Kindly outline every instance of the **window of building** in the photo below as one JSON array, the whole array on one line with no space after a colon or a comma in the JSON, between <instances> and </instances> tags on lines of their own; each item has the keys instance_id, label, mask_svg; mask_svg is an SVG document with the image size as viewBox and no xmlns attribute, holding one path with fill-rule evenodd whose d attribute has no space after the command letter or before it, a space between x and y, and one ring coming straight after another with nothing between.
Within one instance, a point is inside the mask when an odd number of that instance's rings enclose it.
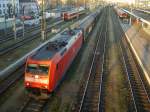
<instances>
[{"instance_id":1,"label":"window of building","mask_svg":"<svg viewBox=\"0 0 150 112\"><path fill-rule=\"evenodd\" d=\"M5 13L5 9L3 9L3 13Z\"/></svg>"},{"instance_id":2,"label":"window of building","mask_svg":"<svg viewBox=\"0 0 150 112\"><path fill-rule=\"evenodd\" d=\"M2 14L2 10L0 8L0 16Z\"/></svg>"},{"instance_id":3,"label":"window of building","mask_svg":"<svg viewBox=\"0 0 150 112\"><path fill-rule=\"evenodd\" d=\"M3 4L3 7L5 7L5 4Z\"/></svg>"}]
</instances>

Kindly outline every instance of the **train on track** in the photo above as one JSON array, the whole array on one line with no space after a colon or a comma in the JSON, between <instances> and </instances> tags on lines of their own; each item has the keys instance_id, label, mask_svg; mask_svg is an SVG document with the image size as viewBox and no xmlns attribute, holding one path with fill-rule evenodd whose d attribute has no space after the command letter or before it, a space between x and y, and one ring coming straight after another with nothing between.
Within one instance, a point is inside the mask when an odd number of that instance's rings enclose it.
<instances>
[{"instance_id":1,"label":"train on track","mask_svg":"<svg viewBox=\"0 0 150 112\"><path fill-rule=\"evenodd\" d=\"M71 11L63 12L61 15L61 16L64 21L68 21L73 19L76 18L77 18L82 15L85 14L85 9L80 8L82 9L78 8L80 9L75 9Z\"/></svg>"},{"instance_id":2,"label":"train on track","mask_svg":"<svg viewBox=\"0 0 150 112\"><path fill-rule=\"evenodd\" d=\"M24 24L27 26L31 26L40 24L40 20L38 16L33 17L35 16L21 16L20 19L23 20L24 20Z\"/></svg>"},{"instance_id":3,"label":"train on track","mask_svg":"<svg viewBox=\"0 0 150 112\"><path fill-rule=\"evenodd\" d=\"M116 12L119 18L122 19L128 19L129 17L129 15L124 11L116 7L115 8Z\"/></svg>"},{"instance_id":4,"label":"train on track","mask_svg":"<svg viewBox=\"0 0 150 112\"><path fill-rule=\"evenodd\" d=\"M59 34L54 38L46 45L30 56L28 58L26 62L25 73L24 85L27 91L32 94L39 96L42 94L46 94L47 95L55 90L62 80L65 75L66 72L70 66L79 51L83 44L86 39L87 41L87 34L89 34L92 30L99 16L100 12L96 12L91 14L81 21L77 28L65 30Z\"/></svg>"}]
</instances>

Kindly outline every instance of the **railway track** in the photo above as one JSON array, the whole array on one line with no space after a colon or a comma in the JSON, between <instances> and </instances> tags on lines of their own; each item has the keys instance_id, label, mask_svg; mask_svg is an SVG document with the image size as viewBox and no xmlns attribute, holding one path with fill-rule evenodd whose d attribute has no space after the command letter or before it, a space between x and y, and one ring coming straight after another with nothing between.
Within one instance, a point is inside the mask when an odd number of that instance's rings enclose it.
<instances>
[{"instance_id":1,"label":"railway track","mask_svg":"<svg viewBox=\"0 0 150 112\"><path fill-rule=\"evenodd\" d=\"M102 32L106 32L100 37L104 36L101 41L101 48L103 48L103 51L97 53L98 43L99 41L97 42L95 51L89 74L87 81L85 85L84 92L79 94L83 95L82 96L82 98L80 101L79 106L77 106L77 110L80 112L88 112L86 111L95 112L101 112L105 111L106 106L105 105L105 92L106 87L107 79L109 72L108 68L109 64L109 60L108 53L109 44L106 38L104 43L104 37L107 38L107 24L104 29L100 31ZM143 75L138 64L137 64L131 51L129 48L129 46L126 42L122 37L123 32L118 21L113 23L114 25L113 24L114 29L118 29L119 30L115 30L115 37L118 37L114 40L117 42L117 47L120 55L119 59L121 68L121 70L125 76L126 74L127 79L130 97L130 104L128 104L129 108L128 110L130 111L141 112L149 112L150 108L150 94L149 92L150 88L146 86L145 87L145 82L142 78L141 75ZM115 16L112 16L114 22L118 19L114 12L113 12ZM100 56L99 53L103 56L102 59L98 59L97 56L101 57ZM118 43L117 40L122 40L122 41ZM101 65L99 65L101 64L97 62L102 62ZM107 42L107 46L105 46L106 44Z\"/></svg>"},{"instance_id":2,"label":"railway track","mask_svg":"<svg viewBox=\"0 0 150 112\"><path fill-rule=\"evenodd\" d=\"M14 35L13 32L8 33L7 36L4 35L1 35L1 38L0 38L0 44L3 44L5 42L9 41L14 39ZM35 30L40 29L40 26L35 26L35 27L28 27L28 28L25 28L25 34L30 33ZM22 36L22 31L19 31L17 32L17 37L21 37ZM3 36L3 39L2 36ZM28 30L27 29L28 29ZM26 30L27 30L27 31Z\"/></svg>"},{"instance_id":3,"label":"railway track","mask_svg":"<svg viewBox=\"0 0 150 112\"><path fill-rule=\"evenodd\" d=\"M129 49L129 44L127 44L127 40L126 42L125 38L122 38L122 40L119 45L120 48L122 52L121 53L122 57L122 61L124 68L124 72L126 75L129 83L130 91L132 98L132 99L134 106L134 111L139 112L149 112L150 110L150 94L149 92L150 88L146 87L145 82L147 80L143 80L141 77L141 75L145 76L144 75L141 71L141 69L137 62L136 61L136 60L130 48ZM123 33L123 31L120 26L119 21L117 22L115 28L116 26L119 30L115 33L120 34L118 33ZM118 18L115 16L114 18L117 20Z\"/></svg>"},{"instance_id":4,"label":"railway track","mask_svg":"<svg viewBox=\"0 0 150 112\"><path fill-rule=\"evenodd\" d=\"M124 83L124 81L122 80L124 77L122 73L122 70L123 66L121 65L120 58L121 58L119 45L118 42L120 39L120 35L117 35L119 34L115 32L118 31L113 29L118 29L118 27L115 27L116 19L116 18L114 19L113 15L116 14L112 11L112 7L110 7L109 12L109 18L110 18L108 22L109 22L109 31L107 37L108 38L107 41L106 51L104 56L103 58L102 71L101 75L102 74L100 86L100 97L99 112L111 111L109 110L112 109L115 111L120 111L120 109L124 111L129 111L131 110L127 110L129 109L124 110L123 106L118 103L119 102L122 100L116 98L123 96L121 95L123 95L120 87L116 87L116 86L125 84ZM122 103L129 106L129 108L131 104L125 104L123 101ZM107 92L113 92L112 94ZM120 93L117 92L121 91L120 92ZM124 96L126 94L125 92ZM117 76L120 75L119 77ZM114 104L115 106L112 105ZM123 87L122 85L121 87ZM128 97L130 97L129 95ZM114 33L111 33L112 32Z\"/></svg>"},{"instance_id":5,"label":"railway track","mask_svg":"<svg viewBox=\"0 0 150 112\"><path fill-rule=\"evenodd\" d=\"M33 34L32 32L32 36L28 36L28 37L21 40L16 43L13 44L6 47L0 49L0 56L5 54L8 53L8 52L13 50L17 48L26 44L26 43L31 41L39 37L40 35L40 30L35 31ZM60 21L58 22L57 22L52 25L48 27L46 33L48 33L49 29L50 29L55 26L60 24L64 21Z\"/></svg>"},{"instance_id":6,"label":"railway track","mask_svg":"<svg viewBox=\"0 0 150 112\"><path fill-rule=\"evenodd\" d=\"M146 13L138 10L133 10L134 13L139 16L145 19L146 20L150 21L150 13Z\"/></svg>"},{"instance_id":7,"label":"railway track","mask_svg":"<svg viewBox=\"0 0 150 112\"><path fill-rule=\"evenodd\" d=\"M5 93L7 89L11 86L18 80L23 76L24 69L24 65L22 65L22 66L17 69L17 70L12 73L14 75L11 75L5 79L1 81L0 82L0 96L4 95L2 94Z\"/></svg>"},{"instance_id":8,"label":"railway track","mask_svg":"<svg viewBox=\"0 0 150 112\"><path fill-rule=\"evenodd\" d=\"M103 15L103 22L102 26L97 36L98 38L99 36L96 46L93 57L92 63L89 71L88 78L86 85L82 94L81 101L77 107L78 112L85 112L89 111L94 112L105 111L104 102L105 91L104 93L106 79L108 72L109 59L108 54L108 50L109 44L106 38L107 36L108 38L108 26L107 21L106 17L108 16L107 9L105 9L105 13ZM149 112L150 108L150 91L149 93L150 88L145 85L145 81L143 79L141 75L143 75L141 71L141 69L137 63L129 46L125 38L122 38L123 30L122 30L117 17L114 12L114 14L116 16L112 16L113 20L113 21L117 21L114 24L114 29L116 28L119 30L115 30L115 35L116 33L117 40L121 40L117 45L121 55L120 60L121 58L121 67L123 72L126 76L128 80L128 84L130 93L132 98L132 100L131 104L133 105L132 109L128 109L136 112ZM47 102L47 100L38 100L30 98L26 100L24 104L20 110L20 112L41 112L44 106Z\"/></svg>"},{"instance_id":9,"label":"railway track","mask_svg":"<svg viewBox=\"0 0 150 112\"><path fill-rule=\"evenodd\" d=\"M134 61L133 57L131 57L132 55L131 56L131 51L125 46L121 45L122 52L124 65L125 66L125 70L128 80L129 84L132 97L132 99L134 103L134 108L136 112L142 112L140 111L144 112L144 111L148 112L150 109L150 99L146 89L145 88L144 82L142 80L136 64Z\"/></svg>"},{"instance_id":10,"label":"railway track","mask_svg":"<svg viewBox=\"0 0 150 112\"><path fill-rule=\"evenodd\" d=\"M115 30L115 33L118 40L122 39L122 41L117 45L118 47L118 51L122 51L118 53L122 54L121 55L121 62L119 63L122 63L121 67L123 72L127 77L128 82L129 86L129 88L131 96L131 105L133 106L130 106L129 111L142 112L149 112L150 108L150 102L149 93L148 93L146 88L145 87L144 82L141 77L140 74L141 76L140 68L137 64L134 59L134 55L133 57L132 52L129 48L129 46L126 42L125 38L122 38L122 35L123 33L119 24L119 21L116 25L116 21L113 26L114 26L114 29L118 29L120 30ZM106 110L104 109L108 107L103 106L105 105L105 94L107 75L109 74L108 70L109 58L108 59L106 55L105 57L103 67L102 72L103 70L103 75L101 82L102 82L101 87L102 88L100 92L101 97L100 98L100 107L99 111L102 112ZM115 21L118 19L114 12L114 14L116 16L112 16L114 22Z\"/></svg>"},{"instance_id":11,"label":"railway track","mask_svg":"<svg viewBox=\"0 0 150 112\"><path fill-rule=\"evenodd\" d=\"M107 78L107 77L109 73L108 67L109 65L109 59L108 52L109 44L108 39L106 39L105 50L103 57L102 66L101 70L102 69L100 80L100 85L99 100L99 112L102 112L105 104L104 105L105 100L104 102L105 94L104 89L106 88L106 84L105 86ZM107 36L104 38L108 38L108 34L104 34ZM107 33L107 28L106 31Z\"/></svg>"},{"instance_id":12,"label":"railway track","mask_svg":"<svg viewBox=\"0 0 150 112\"><path fill-rule=\"evenodd\" d=\"M47 102L47 100L37 100L33 98L28 98L24 103L24 104L19 111L20 112L41 112L44 106Z\"/></svg>"},{"instance_id":13,"label":"railway track","mask_svg":"<svg viewBox=\"0 0 150 112\"><path fill-rule=\"evenodd\" d=\"M0 95L1 97L4 93L5 94L6 91L8 91L6 90L16 83L16 81L22 78L24 70L24 65L23 65L19 67L12 73L11 72L11 76L10 74L8 78L7 76L4 80L0 80Z\"/></svg>"},{"instance_id":14,"label":"railway track","mask_svg":"<svg viewBox=\"0 0 150 112\"><path fill-rule=\"evenodd\" d=\"M45 105L49 100L50 99L44 100L39 100L30 98L28 99L24 102L24 104L21 108L19 112L41 112L43 109Z\"/></svg>"},{"instance_id":15,"label":"railway track","mask_svg":"<svg viewBox=\"0 0 150 112\"><path fill-rule=\"evenodd\" d=\"M36 31L32 33L32 36L30 36L27 38L25 38L16 43L15 43L4 48L1 48L0 51L0 56L1 56L7 53L20 47L33 40L40 37L41 34L40 31ZM63 23L63 20L61 20L57 22L52 25L48 26L47 31L46 29L46 34L48 34L50 32L51 28L61 24ZM84 15L79 18L74 20L75 21L76 21L86 16Z\"/></svg>"},{"instance_id":16,"label":"railway track","mask_svg":"<svg viewBox=\"0 0 150 112\"><path fill-rule=\"evenodd\" d=\"M0 44L2 44L3 43L14 39L14 35L13 31L8 33L6 34L8 35L2 34L4 35L0 35ZM36 30L40 30L40 25L37 26L25 27L25 35L32 32ZM50 24L55 22L59 20L60 21L62 20L60 19L56 20L52 20L47 22L48 25L50 25ZM23 32L22 31L18 31L17 33L17 37L22 37Z\"/></svg>"},{"instance_id":17,"label":"railway track","mask_svg":"<svg viewBox=\"0 0 150 112\"><path fill-rule=\"evenodd\" d=\"M127 49L128 43L127 45L124 41L123 44L125 44L125 46L121 45L122 52L124 65L125 66L125 70L128 80L132 97L134 103L134 107L136 112L142 112L140 111L144 112L144 111L148 112L150 109L150 98L146 89L143 81L140 75L141 75L139 71L139 68L138 68L136 63L135 63L130 50L129 49L128 47Z\"/></svg>"},{"instance_id":18,"label":"railway track","mask_svg":"<svg viewBox=\"0 0 150 112\"><path fill-rule=\"evenodd\" d=\"M102 25L101 29L99 29L99 33L97 35L98 39L96 45L96 46L93 57L91 66L90 67L89 74L88 72L88 77L84 90L82 94L80 103L77 106L76 112L77 111L81 112L84 111L90 111L94 112L95 111L97 112L99 109L99 99L100 83L101 73L101 69L100 69L102 65L99 64L99 62L103 61L103 56L105 52L106 38L105 39L106 35L106 31L107 27L105 24ZM107 12L106 14L107 8L103 14L104 14L103 17L103 23L105 23L106 23L107 18L106 20L105 17L107 17Z\"/></svg>"}]
</instances>

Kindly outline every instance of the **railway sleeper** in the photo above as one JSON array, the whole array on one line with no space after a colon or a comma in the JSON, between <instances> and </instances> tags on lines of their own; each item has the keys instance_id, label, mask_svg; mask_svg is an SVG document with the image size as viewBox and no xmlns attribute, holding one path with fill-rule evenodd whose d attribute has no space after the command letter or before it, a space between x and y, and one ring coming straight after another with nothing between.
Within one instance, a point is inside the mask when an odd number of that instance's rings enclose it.
<instances>
[{"instance_id":1,"label":"railway sleeper","mask_svg":"<svg viewBox=\"0 0 150 112\"><path fill-rule=\"evenodd\" d=\"M93 95L93 93L87 95L85 98L88 98L84 100L87 101L89 101L87 102L94 100L98 100L99 96L99 93L97 92L98 93ZM92 99L89 98L93 97L92 98Z\"/></svg>"},{"instance_id":2,"label":"railway sleeper","mask_svg":"<svg viewBox=\"0 0 150 112\"><path fill-rule=\"evenodd\" d=\"M23 112L40 112L42 110L35 108L28 108Z\"/></svg>"}]
</instances>

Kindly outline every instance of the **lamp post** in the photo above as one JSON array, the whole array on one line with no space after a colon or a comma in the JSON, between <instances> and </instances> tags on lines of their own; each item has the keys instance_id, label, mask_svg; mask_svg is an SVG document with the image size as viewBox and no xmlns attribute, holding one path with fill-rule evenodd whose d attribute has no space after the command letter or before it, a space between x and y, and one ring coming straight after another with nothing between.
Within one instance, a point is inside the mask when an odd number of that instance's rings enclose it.
<instances>
[{"instance_id":1,"label":"lamp post","mask_svg":"<svg viewBox=\"0 0 150 112\"><path fill-rule=\"evenodd\" d=\"M6 16L6 12L4 10L4 15L5 27L5 37L7 33L7 27Z\"/></svg>"},{"instance_id":2,"label":"lamp post","mask_svg":"<svg viewBox=\"0 0 150 112\"><path fill-rule=\"evenodd\" d=\"M132 16L130 14L130 19L129 24L132 25ZM130 8L131 14L133 9L132 8L132 3L130 2L129 6L130 4Z\"/></svg>"},{"instance_id":3,"label":"lamp post","mask_svg":"<svg viewBox=\"0 0 150 112\"><path fill-rule=\"evenodd\" d=\"M23 25L22 23L23 27L23 38L25 36L25 32L24 21L24 17L25 5L22 7L22 12L23 10L22 14L23 12L23 19L22 17L23 21L22 19Z\"/></svg>"},{"instance_id":4,"label":"lamp post","mask_svg":"<svg viewBox=\"0 0 150 112\"><path fill-rule=\"evenodd\" d=\"M16 11L15 6L16 8L15 3L16 5L15 0L12 0L13 8L13 22L14 20L13 25L14 37L15 41L17 39L16 30L16 20L15 13L16 15L15 11L16 13L15 9Z\"/></svg>"},{"instance_id":5,"label":"lamp post","mask_svg":"<svg viewBox=\"0 0 150 112\"><path fill-rule=\"evenodd\" d=\"M86 10L86 0L84 0L84 7Z\"/></svg>"},{"instance_id":6,"label":"lamp post","mask_svg":"<svg viewBox=\"0 0 150 112\"><path fill-rule=\"evenodd\" d=\"M42 0L42 14L41 27L41 36L42 40L45 40L46 36L45 32L46 28L46 24L45 15L46 17L45 12L45 2L46 1Z\"/></svg>"}]
</instances>

